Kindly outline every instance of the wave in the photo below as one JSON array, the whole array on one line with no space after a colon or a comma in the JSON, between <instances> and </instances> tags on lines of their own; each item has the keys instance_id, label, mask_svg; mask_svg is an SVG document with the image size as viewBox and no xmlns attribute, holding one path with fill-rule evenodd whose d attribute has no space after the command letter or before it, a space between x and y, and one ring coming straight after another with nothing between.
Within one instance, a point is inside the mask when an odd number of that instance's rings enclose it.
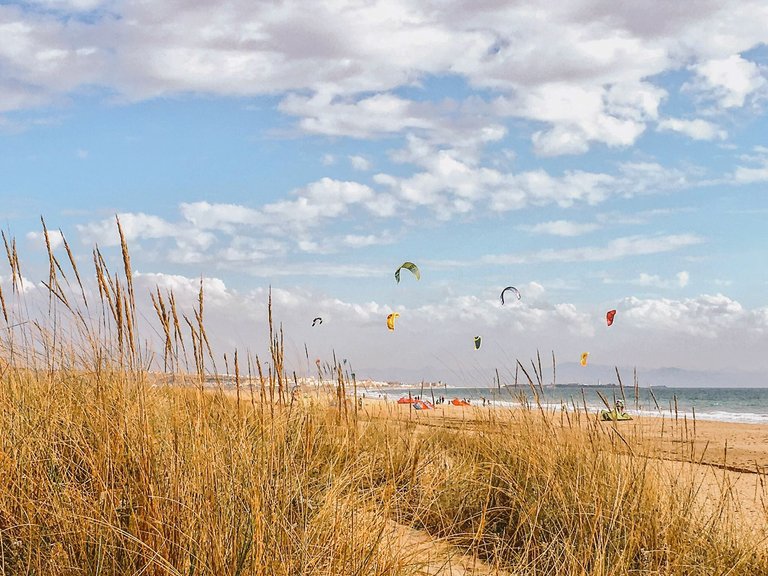
<instances>
[{"instance_id":1,"label":"wave","mask_svg":"<svg viewBox=\"0 0 768 576\"><path fill-rule=\"evenodd\" d=\"M705 409L693 411L679 409L676 413L668 408L656 410L642 409L634 409L630 406L628 410L629 414L640 416L673 419L679 419L715 421L737 423L768 424L768 413L744 412ZM528 403L512 400L486 399L485 405L476 397L469 397L472 407L480 408L515 409L529 407L538 407L534 401ZM542 402L541 406L545 411L554 412L564 410L572 413L574 409L571 404L548 402ZM402 391L387 391L377 393L388 401L396 402L403 395ZM605 408L605 405L588 402L586 407L588 412L595 415ZM431 401L431 395L424 394L422 399ZM583 412L583 406L577 406L576 410Z\"/></svg>"}]
</instances>

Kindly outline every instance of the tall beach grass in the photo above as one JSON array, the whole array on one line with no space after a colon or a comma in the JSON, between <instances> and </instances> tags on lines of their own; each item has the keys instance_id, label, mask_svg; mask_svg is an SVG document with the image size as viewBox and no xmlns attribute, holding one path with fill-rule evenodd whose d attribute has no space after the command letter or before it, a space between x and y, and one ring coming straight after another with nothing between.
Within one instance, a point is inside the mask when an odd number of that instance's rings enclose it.
<instances>
[{"instance_id":1,"label":"tall beach grass","mask_svg":"<svg viewBox=\"0 0 768 576\"><path fill-rule=\"evenodd\" d=\"M599 424L577 409L552 414L536 406L507 413L468 409L465 419L415 418L392 407L359 406L346 398L356 391L338 364L330 363L334 385L306 398L289 392L296 378L283 367L283 334L272 316L260 329L269 346L268 362L235 350L220 356L211 348L205 326L203 289L193 310L181 310L172 292L135 293L129 251L123 238L119 273L111 272L98 248L93 251L93 280L81 272L66 242L63 264L48 244L47 301L40 314L28 308L15 241L3 235L9 274L0 296L4 323L0 347L0 574L189 575L409 575L450 571L397 528L409 526L479 561L486 573L560 575L695 574L741 575L768 574L767 550L729 512L725 491L720 505L703 507L697 495L702 486L695 477L678 479L646 442L613 424ZM141 337L136 301L146 297L155 310L153 343ZM234 373L234 379L216 382L218 372Z\"/></svg>"}]
</instances>

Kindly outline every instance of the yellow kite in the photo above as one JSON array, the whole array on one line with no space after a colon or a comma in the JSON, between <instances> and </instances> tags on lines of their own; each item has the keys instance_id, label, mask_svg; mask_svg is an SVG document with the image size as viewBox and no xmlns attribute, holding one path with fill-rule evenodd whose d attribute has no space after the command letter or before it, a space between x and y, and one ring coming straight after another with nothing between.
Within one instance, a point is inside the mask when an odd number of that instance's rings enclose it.
<instances>
[{"instance_id":1,"label":"yellow kite","mask_svg":"<svg viewBox=\"0 0 768 576\"><path fill-rule=\"evenodd\" d=\"M589 354L589 352L584 352L581 354L581 358L580 362L582 366L586 366L587 365L587 361Z\"/></svg>"},{"instance_id":2,"label":"yellow kite","mask_svg":"<svg viewBox=\"0 0 768 576\"><path fill-rule=\"evenodd\" d=\"M390 313L387 317L387 326L390 331L394 331L394 327L395 319L400 316L399 313Z\"/></svg>"}]
</instances>

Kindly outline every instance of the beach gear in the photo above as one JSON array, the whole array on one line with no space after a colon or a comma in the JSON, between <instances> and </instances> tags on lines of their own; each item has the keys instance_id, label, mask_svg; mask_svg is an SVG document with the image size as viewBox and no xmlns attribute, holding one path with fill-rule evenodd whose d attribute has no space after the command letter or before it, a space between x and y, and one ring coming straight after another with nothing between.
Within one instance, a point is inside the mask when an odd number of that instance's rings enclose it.
<instances>
[{"instance_id":1,"label":"beach gear","mask_svg":"<svg viewBox=\"0 0 768 576\"><path fill-rule=\"evenodd\" d=\"M632 417L628 413L624 412L618 412L615 409L610 411L606 410L601 411L600 415L600 419L604 421L621 421L632 420Z\"/></svg>"}]
</instances>

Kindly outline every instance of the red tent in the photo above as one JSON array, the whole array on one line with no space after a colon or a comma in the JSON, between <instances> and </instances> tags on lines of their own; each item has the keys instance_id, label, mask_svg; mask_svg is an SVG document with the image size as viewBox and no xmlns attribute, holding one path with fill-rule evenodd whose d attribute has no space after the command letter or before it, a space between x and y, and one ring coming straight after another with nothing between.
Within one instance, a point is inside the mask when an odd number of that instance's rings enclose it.
<instances>
[{"instance_id":1,"label":"red tent","mask_svg":"<svg viewBox=\"0 0 768 576\"><path fill-rule=\"evenodd\" d=\"M455 398L450 402L455 406L470 406L469 402L465 401L466 400L461 400L457 398Z\"/></svg>"}]
</instances>

